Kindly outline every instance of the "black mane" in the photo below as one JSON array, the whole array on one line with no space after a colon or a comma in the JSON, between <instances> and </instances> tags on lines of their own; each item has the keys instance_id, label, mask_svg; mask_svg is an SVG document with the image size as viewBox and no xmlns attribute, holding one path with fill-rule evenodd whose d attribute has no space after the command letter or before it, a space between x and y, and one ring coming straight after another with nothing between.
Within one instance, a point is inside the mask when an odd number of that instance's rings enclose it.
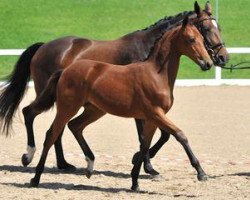
<instances>
[{"instance_id":1,"label":"black mane","mask_svg":"<svg viewBox=\"0 0 250 200\"><path fill-rule=\"evenodd\" d=\"M163 25L163 26L167 23L169 23L169 25L172 25L177 23L177 25L187 16L191 15L195 13L194 11L185 11L183 12L178 14L174 16L166 16L153 24L143 29L137 31L144 31L151 30L158 27ZM169 28L167 27L163 28L166 30Z\"/></svg>"},{"instance_id":2,"label":"black mane","mask_svg":"<svg viewBox=\"0 0 250 200\"><path fill-rule=\"evenodd\" d=\"M158 34L156 36L153 44L149 50L147 57L146 57L141 61L143 61L147 60L152 53L156 44L162 37L166 31L171 30L176 27L180 25L187 15L188 16L195 14L195 12L193 11L185 11L174 16L163 17L165 18L161 19L152 25L151 25L148 27L141 30L139 30L139 32L144 31L151 31L158 30Z\"/></svg>"},{"instance_id":3,"label":"black mane","mask_svg":"<svg viewBox=\"0 0 250 200\"><path fill-rule=\"evenodd\" d=\"M174 16L167 16L161 19L155 23L143 29L135 31L121 37L125 40L130 40L130 43L134 44L133 45L134 52L132 58L130 53L127 59L126 57L125 61L129 60L129 62L125 62L126 64L128 63L140 61L144 61L148 58L152 51L155 45L162 37L164 33L170 29L179 25L180 25L185 18L187 16L191 16L195 14L195 12L193 11L185 11L183 12L178 14ZM139 39L137 41L137 35Z\"/></svg>"}]
</instances>

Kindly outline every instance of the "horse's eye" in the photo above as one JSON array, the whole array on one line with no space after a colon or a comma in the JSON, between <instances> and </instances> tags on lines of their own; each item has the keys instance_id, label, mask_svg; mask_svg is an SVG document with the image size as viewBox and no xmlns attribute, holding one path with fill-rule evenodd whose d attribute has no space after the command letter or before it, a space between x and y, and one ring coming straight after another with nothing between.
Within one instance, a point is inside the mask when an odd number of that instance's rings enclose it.
<instances>
[{"instance_id":1,"label":"horse's eye","mask_svg":"<svg viewBox=\"0 0 250 200\"><path fill-rule=\"evenodd\" d=\"M209 32L210 32L210 28L207 26L205 26L203 27L204 31Z\"/></svg>"},{"instance_id":2,"label":"horse's eye","mask_svg":"<svg viewBox=\"0 0 250 200\"><path fill-rule=\"evenodd\" d=\"M195 38L190 38L189 41L190 44L192 44L196 42Z\"/></svg>"}]
</instances>

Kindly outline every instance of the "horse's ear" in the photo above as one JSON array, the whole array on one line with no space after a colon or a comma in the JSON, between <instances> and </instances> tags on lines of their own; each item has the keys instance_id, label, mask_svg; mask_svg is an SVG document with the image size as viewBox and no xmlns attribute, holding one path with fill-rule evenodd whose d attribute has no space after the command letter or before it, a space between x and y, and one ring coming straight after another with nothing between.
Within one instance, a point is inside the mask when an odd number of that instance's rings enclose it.
<instances>
[{"instance_id":1,"label":"horse's ear","mask_svg":"<svg viewBox=\"0 0 250 200\"><path fill-rule=\"evenodd\" d=\"M189 18L190 17L186 16L183 21L182 26L182 28L185 28L189 22Z\"/></svg>"},{"instance_id":2,"label":"horse's ear","mask_svg":"<svg viewBox=\"0 0 250 200\"><path fill-rule=\"evenodd\" d=\"M195 13L196 13L198 17L199 17L201 13L201 9L197 1L195 1L194 6Z\"/></svg>"},{"instance_id":3,"label":"horse's ear","mask_svg":"<svg viewBox=\"0 0 250 200\"><path fill-rule=\"evenodd\" d=\"M211 15L212 13L212 7L209 1L207 1L205 5L205 11L209 14Z\"/></svg>"}]
</instances>

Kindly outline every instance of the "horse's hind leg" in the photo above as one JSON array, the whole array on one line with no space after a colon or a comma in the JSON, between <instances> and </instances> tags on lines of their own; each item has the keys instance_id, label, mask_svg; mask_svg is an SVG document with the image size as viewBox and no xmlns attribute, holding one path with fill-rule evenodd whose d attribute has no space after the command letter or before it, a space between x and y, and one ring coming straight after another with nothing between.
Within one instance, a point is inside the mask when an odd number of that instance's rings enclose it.
<instances>
[{"instance_id":1,"label":"horse's hind leg","mask_svg":"<svg viewBox=\"0 0 250 200\"><path fill-rule=\"evenodd\" d=\"M23 154L22 158L22 162L23 166L26 166L30 164L32 160L36 150L34 136L33 128L33 124L34 120L37 115L37 114L31 111L29 106L28 106L24 108L23 108L22 112L23 112L25 124L27 135L27 153Z\"/></svg>"},{"instance_id":2,"label":"horse's hind leg","mask_svg":"<svg viewBox=\"0 0 250 200\"><path fill-rule=\"evenodd\" d=\"M71 130L79 144L86 158L87 164L87 173L86 175L89 179L90 178L93 172L94 160L95 159L94 155L84 138L82 134L83 129L88 125L92 123L100 118L104 115L107 114L101 110L90 104L88 104L85 108L82 114L70 121L68 124L69 129Z\"/></svg>"}]
</instances>

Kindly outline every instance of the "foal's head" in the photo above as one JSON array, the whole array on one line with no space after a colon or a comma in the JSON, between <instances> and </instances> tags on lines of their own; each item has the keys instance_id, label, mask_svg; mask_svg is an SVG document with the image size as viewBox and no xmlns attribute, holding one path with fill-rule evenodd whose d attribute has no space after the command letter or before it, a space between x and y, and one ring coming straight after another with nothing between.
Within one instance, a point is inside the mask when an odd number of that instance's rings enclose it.
<instances>
[{"instance_id":1,"label":"foal's head","mask_svg":"<svg viewBox=\"0 0 250 200\"><path fill-rule=\"evenodd\" d=\"M192 60L200 66L202 70L209 70L213 64L213 62L210 57L204 45L204 41L203 37L194 25L190 23L188 17L183 21L182 27L180 29L178 36L177 41L175 45L178 46L179 52L181 55L185 55L192 59Z\"/></svg>"}]
</instances>

